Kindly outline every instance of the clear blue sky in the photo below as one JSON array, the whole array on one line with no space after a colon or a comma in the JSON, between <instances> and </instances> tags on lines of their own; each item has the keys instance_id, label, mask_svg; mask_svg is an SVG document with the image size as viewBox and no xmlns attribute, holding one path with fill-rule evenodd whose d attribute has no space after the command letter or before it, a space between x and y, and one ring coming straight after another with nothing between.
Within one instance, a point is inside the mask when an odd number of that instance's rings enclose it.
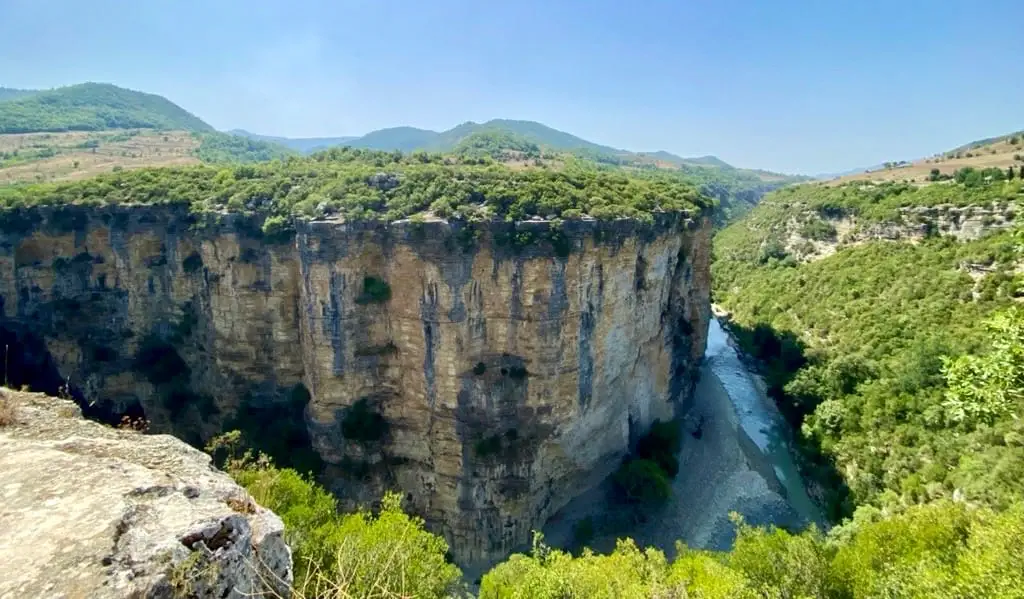
<instances>
[{"instance_id":1,"label":"clear blue sky","mask_svg":"<svg viewBox=\"0 0 1024 599\"><path fill-rule=\"evenodd\" d=\"M294 0L267 2L251 0L0 0L0 86L36 88L99 80L164 95L221 129L242 128L261 133L291 136L353 135L401 124L441 130L470 119L515 118L536 120L597 142L633 150L665 149L682 155L715 154L736 165L815 174L922 156L982 137L1024 129L1024 6L1013 0L848 0L687 0L663 1L581 0L453 1Z\"/></svg>"}]
</instances>

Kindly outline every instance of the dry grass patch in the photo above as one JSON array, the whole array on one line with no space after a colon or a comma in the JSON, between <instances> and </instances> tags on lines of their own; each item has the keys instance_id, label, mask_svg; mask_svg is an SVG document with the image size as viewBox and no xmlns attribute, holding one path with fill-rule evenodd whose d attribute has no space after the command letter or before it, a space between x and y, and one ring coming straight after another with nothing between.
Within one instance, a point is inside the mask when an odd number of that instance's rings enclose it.
<instances>
[{"instance_id":1,"label":"dry grass patch","mask_svg":"<svg viewBox=\"0 0 1024 599\"><path fill-rule=\"evenodd\" d=\"M199 145L199 140L185 131L163 132L146 130L128 131L41 133L0 135L0 184L35 183L83 179L118 169L130 169L154 166L170 166L196 164L200 162L192 153Z\"/></svg>"},{"instance_id":2,"label":"dry grass patch","mask_svg":"<svg viewBox=\"0 0 1024 599\"><path fill-rule=\"evenodd\" d=\"M6 390L0 390L0 427L14 425L17 421L17 406L14 398Z\"/></svg>"}]
</instances>

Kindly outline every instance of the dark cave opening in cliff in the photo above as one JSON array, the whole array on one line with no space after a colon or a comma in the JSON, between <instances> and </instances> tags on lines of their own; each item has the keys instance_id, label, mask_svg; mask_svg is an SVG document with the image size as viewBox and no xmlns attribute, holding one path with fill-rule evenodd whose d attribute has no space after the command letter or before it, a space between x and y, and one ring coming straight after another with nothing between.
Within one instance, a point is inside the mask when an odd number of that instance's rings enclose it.
<instances>
[{"instance_id":1,"label":"dark cave opening in cliff","mask_svg":"<svg viewBox=\"0 0 1024 599\"><path fill-rule=\"evenodd\" d=\"M79 405L85 417L111 425L120 424L125 417L132 421L145 420L145 414L140 404L134 403L119 409L112 405L88 402L74 381L64 379L59 372L55 361L41 338L19 325L10 323L0 324L0 348L3 352L3 362L0 374L4 386L15 390L24 389L52 396L70 397Z\"/></svg>"}]
</instances>

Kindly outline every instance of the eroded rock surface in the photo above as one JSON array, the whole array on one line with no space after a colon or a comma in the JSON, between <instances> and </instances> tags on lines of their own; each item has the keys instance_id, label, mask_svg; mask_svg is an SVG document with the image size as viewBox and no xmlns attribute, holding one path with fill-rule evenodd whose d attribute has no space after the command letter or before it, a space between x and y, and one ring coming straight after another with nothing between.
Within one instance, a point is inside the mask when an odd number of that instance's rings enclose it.
<instances>
[{"instance_id":1,"label":"eroded rock surface","mask_svg":"<svg viewBox=\"0 0 1024 599\"><path fill-rule=\"evenodd\" d=\"M41 395L1 391L16 407L15 423L0 429L0 599L43 598L204 597L233 598L282 595L291 579L291 553L283 538L283 524L275 514L259 506L225 474L212 468L207 455L168 435L148 435L108 427L82 419L75 403Z\"/></svg>"},{"instance_id":2,"label":"eroded rock surface","mask_svg":"<svg viewBox=\"0 0 1024 599\"><path fill-rule=\"evenodd\" d=\"M349 223L333 220L299 222L294 238L262 236L259 216L190 214L181 206L104 206L11 210L0 230L0 338L12 341L12 356L55 386L66 381L98 414L143 414L155 432L169 432L198 445L221 431L239 429L279 463L313 471L350 506L375 501L386 488L405 491L407 507L425 518L431 530L445 535L459 564L484 566L529 543L531 533L568 500L606 475L656 418L670 418L687 396L703 352L709 315L710 220L707 213L657 214L654 222L569 220L557 231L546 221L481 223L472 228L448 222Z\"/></svg>"}]
</instances>

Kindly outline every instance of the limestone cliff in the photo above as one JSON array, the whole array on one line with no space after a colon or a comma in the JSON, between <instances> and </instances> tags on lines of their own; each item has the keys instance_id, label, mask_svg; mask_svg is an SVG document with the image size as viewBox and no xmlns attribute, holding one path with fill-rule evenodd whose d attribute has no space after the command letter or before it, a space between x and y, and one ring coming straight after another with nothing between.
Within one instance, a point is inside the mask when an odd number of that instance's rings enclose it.
<instances>
[{"instance_id":1,"label":"limestone cliff","mask_svg":"<svg viewBox=\"0 0 1024 599\"><path fill-rule=\"evenodd\" d=\"M226 475L210 467L210 457L172 437L119 430L84 420L75 403L41 395L0 390L6 418L0 425L0 478L3 482L0 519L0 598L59 597L70 599L203 597L239 599L267 594L286 595L291 578L291 554L283 539L283 524L277 516L255 504L250 496Z\"/></svg>"},{"instance_id":2,"label":"limestone cliff","mask_svg":"<svg viewBox=\"0 0 1024 599\"><path fill-rule=\"evenodd\" d=\"M198 442L221 430L239 428L281 460L316 470L340 497L367 502L389 487L403 489L410 507L447 536L461 564L484 564L529 541L529 533L573 496L604 477L655 418L668 418L687 395L704 347L708 319L710 227L706 214L661 214L654 223L570 221L556 234L547 222L495 223L472 228L440 222L349 224L333 221L300 222L294 238L269 239L260 235L260 218L229 215L195 217L177 207L32 209L8 214L0 238L0 299L3 339L26 382L51 387L65 380L97 416L144 415L154 428Z\"/></svg>"},{"instance_id":3,"label":"limestone cliff","mask_svg":"<svg viewBox=\"0 0 1024 599\"><path fill-rule=\"evenodd\" d=\"M854 246L877 240L916 242L930 236L948 236L963 241L975 240L992 232L1015 226L1015 218L1021 207L1019 202L1009 202L967 206L944 205L901 208L896 219L886 221L862 220L839 211L835 214L804 209L797 204L790 208L795 213L774 233L784 244L785 251L801 262L810 262L828 257L843 247Z\"/></svg>"}]
</instances>

